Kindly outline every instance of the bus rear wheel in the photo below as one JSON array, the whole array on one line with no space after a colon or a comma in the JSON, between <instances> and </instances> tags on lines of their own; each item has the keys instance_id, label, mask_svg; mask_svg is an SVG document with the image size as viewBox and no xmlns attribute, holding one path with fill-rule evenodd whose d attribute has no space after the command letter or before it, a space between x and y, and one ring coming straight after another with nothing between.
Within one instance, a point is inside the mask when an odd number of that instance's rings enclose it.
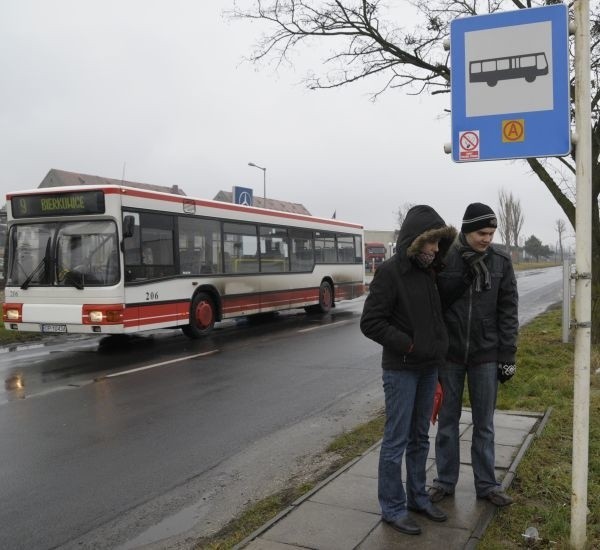
<instances>
[{"instance_id":1,"label":"bus rear wheel","mask_svg":"<svg viewBox=\"0 0 600 550\"><path fill-rule=\"evenodd\" d=\"M213 300L207 293L201 292L194 297L190 310L190 324L182 327L183 333L190 338L197 339L202 337L209 333L213 329L216 319L216 308Z\"/></svg>"},{"instance_id":2,"label":"bus rear wheel","mask_svg":"<svg viewBox=\"0 0 600 550\"><path fill-rule=\"evenodd\" d=\"M304 309L309 313L319 313L324 314L329 313L333 306L333 289L331 284L327 281L323 281L320 286L319 291L319 301L318 305L310 306Z\"/></svg>"}]
</instances>

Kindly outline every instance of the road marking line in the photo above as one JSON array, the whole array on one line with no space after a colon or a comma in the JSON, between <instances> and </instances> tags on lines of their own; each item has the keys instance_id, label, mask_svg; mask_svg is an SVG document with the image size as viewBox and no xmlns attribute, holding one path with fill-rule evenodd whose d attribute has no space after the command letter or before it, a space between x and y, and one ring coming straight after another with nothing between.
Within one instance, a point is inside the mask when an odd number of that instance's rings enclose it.
<instances>
[{"instance_id":1,"label":"road marking line","mask_svg":"<svg viewBox=\"0 0 600 550\"><path fill-rule=\"evenodd\" d=\"M142 371L154 368L172 364L200 357L211 355L219 352L219 350L213 350L211 351L202 353L178 358L154 364L136 368L114 373L99 377L94 379L96 381L108 378L111 378L124 375Z\"/></svg>"},{"instance_id":2,"label":"road marking line","mask_svg":"<svg viewBox=\"0 0 600 550\"><path fill-rule=\"evenodd\" d=\"M349 320L342 320L344 321L339 321L325 325L319 325L317 326L304 329L298 330L299 333L302 333L311 331L319 329L351 323L353 321Z\"/></svg>"}]
</instances>

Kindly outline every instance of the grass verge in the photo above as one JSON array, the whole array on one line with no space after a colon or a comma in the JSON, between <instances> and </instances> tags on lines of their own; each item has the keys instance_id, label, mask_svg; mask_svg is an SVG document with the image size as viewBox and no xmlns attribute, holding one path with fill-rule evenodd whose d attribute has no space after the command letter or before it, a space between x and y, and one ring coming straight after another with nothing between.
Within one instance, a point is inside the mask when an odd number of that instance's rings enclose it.
<instances>
[{"instance_id":1,"label":"grass verge","mask_svg":"<svg viewBox=\"0 0 600 550\"><path fill-rule=\"evenodd\" d=\"M559 309L553 309L535 320L521 330L517 360L518 372L514 379L500 387L498 397L498 409L543 412L549 407L554 408L551 417L540 437L535 440L522 461L509 491L516 503L496 515L479 546L488 550L501 550L524 547L523 533L528 526L536 526L542 539L536 543L536 548L567 548L570 534L570 511L572 443L573 345L561 343L561 313ZM287 489L254 504L214 536L196 541L195 549L223 550L231 548L268 521L336 470L362 453L381 438L384 418L378 415L374 420L338 437L325 452L337 455L327 471L309 481L296 484L292 481ZM592 367L588 499L588 549L600 548L600 382L595 372L600 366L600 348L594 347L592 353Z\"/></svg>"},{"instance_id":2,"label":"grass verge","mask_svg":"<svg viewBox=\"0 0 600 550\"><path fill-rule=\"evenodd\" d=\"M516 378L500 388L497 408L538 411L542 411L551 406L553 410L549 421L541 435L537 438L520 464L509 492L515 500L515 504L497 514L481 543L481 547L491 550L524 547L523 533L528 526L537 527L541 540L536 543L536 548L569 548L573 414L573 345L561 343L561 310L552 310L525 327L521 332L517 362L518 370ZM596 371L600 366L600 349L594 345L592 353L591 376L588 488L588 507L590 511L587 520L588 548L600 548L600 379Z\"/></svg>"}]
</instances>

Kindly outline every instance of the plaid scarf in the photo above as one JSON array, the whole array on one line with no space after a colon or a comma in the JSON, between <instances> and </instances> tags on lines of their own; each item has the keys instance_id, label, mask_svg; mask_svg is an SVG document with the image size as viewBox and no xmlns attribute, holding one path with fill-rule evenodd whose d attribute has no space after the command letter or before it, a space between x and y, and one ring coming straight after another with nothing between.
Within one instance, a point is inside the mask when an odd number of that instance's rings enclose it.
<instances>
[{"instance_id":1,"label":"plaid scarf","mask_svg":"<svg viewBox=\"0 0 600 550\"><path fill-rule=\"evenodd\" d=\"M458 251L462 258L467 264L473 277L473 285L476 292L480 292L483 290L489 290L491 287L491 279L489 271L484 261L487 255L487 252L481 253L474 251L467 243L464 233L461 232L459 236L459 242Z\"/></svg>"},{"instance_id":2,"label":"plaid scarf","mask_svg":"<svg viewBox=\"0 0 600 550\"><path fill-rule=\"evenodd\" d=\"M420 252L413 257L414 262L422 269L426 269L430 267L433 262L435 258L435 253Z\"/></svg>"}]
</instances>

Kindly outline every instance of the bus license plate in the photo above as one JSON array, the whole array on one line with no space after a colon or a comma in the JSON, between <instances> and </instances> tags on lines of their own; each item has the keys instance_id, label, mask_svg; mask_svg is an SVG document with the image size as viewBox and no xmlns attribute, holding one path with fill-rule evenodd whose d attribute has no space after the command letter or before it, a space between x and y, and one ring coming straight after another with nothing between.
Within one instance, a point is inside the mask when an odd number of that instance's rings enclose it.
<instances>
[{"instance_id":1,"label":"bus license plate","mask_svg":"<svg viewBox=\"0 0 600 550\"><path fill-rule=\"evenodd\" d=\"M41 332L50 333L66 333L67 329L66 325L62 324L42 324L41 327Z\"/></svg>"}]
</instances>

